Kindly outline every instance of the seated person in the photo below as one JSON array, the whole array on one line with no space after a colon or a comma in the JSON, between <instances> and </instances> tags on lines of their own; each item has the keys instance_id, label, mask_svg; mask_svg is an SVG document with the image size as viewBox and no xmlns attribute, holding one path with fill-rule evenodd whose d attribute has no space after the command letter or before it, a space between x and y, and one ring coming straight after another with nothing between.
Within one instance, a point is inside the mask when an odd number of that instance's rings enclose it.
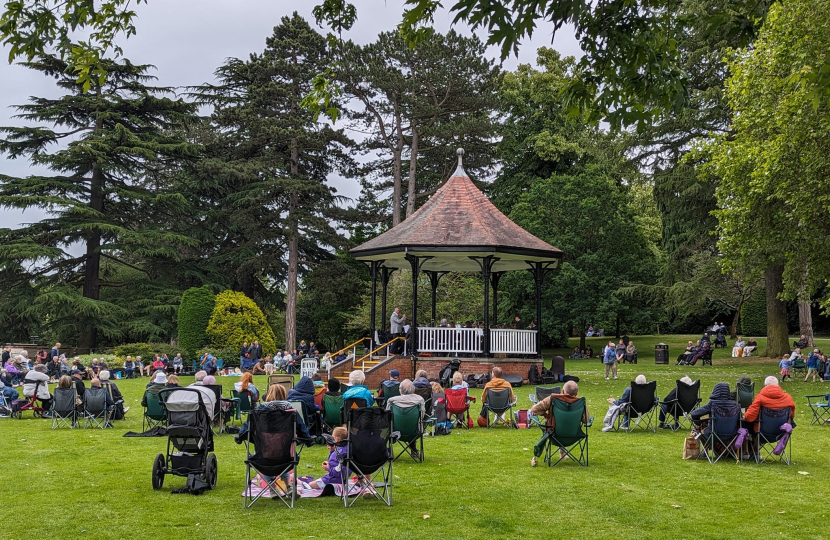
<instances>
[{"instance_id":1,"label":"seated person","mask_svg":"<svg viewBox=\"0 0 830 540\"><path fill-rule=\"evenodd\" d=\"M416 373L415 379L413 382L414 387L417 389L422 389L432 387L427 377L427 372L424 370L418 370Z\"/></svg>"},{"instance_id":2,"label":"seated person","mask_svg":"<svg viewBox=\"0 0 830 540\"><path fill-rule=\"evenodd\" d=\"M261 358L253 365L252 372L253 375L260 374L266 374L266 371L264 366L264 362Z\"/></svg>"},{"instance_id":3,"label":"seated person","mask_svg":"<svg viewBox=\"0 0 830 540\"><path fill-rule=\"evenodd\" d=\"M631 386L627 386L624 390L621 396L617 401L610 397L606 400L612 405L621 406L630 403L631 399L630 395L631 393ZM642 373L635 378L634 383L638 385L644 385L648 384L647 378ZM628 429L630 420L627 415L623 417L622 429ZM655 395L655 403L658 399ZM605 427L602 431L606 431Z\"/></svg>"},{"instance_id":4,"label":"seated person","mask_svg":"<svg viewBox=\"0 0 830 540\"><path fill-rule=\"evenodd\" d=\"M176 388L180 387L178 376L174 374L172 374L167 377L167 383L164 388Z\"/></svg>"},{"instance_id":5,"label":"seated person","mask_svg":"<svg viewBox=\"0 0 830 540\"><path fill-rule=\"evenodd\" d=\"M386 401L385 409L390 411L393 405L402 408L414 406L418 406L423 416L425 408L425 402L422 396L414 393L414 384L408 379L404 379L400 384L400 395L391 397ZM415 459L419 458L419 453L417 449L416 440L409 442L410 451Z\"/></svg>"},{"instance_id":6,"label":"seated person","mask_svg":"<svg viewBox=\"0 0 830 540\"><path fill-rule=\"evenodd\" d=\"M184 363L182 358L181 353L177 353L172 362L174 373L178 374L183 373L184 369Z\"/></svg>"},{"instance_id":7,"label":"seated person","mask_svg":"<svg viewBox=\"0 0 830 540\"><path fill-rule=\"evenodd\" d=\"M707 345L711 347L711 342L710 337L708 332L704 332L703 336L702 336L700 341L701 345Z\"/></svg>"},{"instance_id":8,"label":"seated person","mask_svg":"<svg viewBox=\"0 0 830 540\"><path fill-rule=\"evenodd\" d=\"M259 399L260 393L256 386L253 383L253 376L249 371L241 374L240 380L234 383L234 389L239 394L246 391L250 394L250 403L252 407Z\"/></svg>"},{"instance_id":9,"label":"seated person","mask_svg":"<svg viewBox=\"0 0 830 540\"><path fill-rule=\"evenodd\" d=\"M27 372L23 380L23 396L29 398L36 397L41 403L44 410L44 416L48 417L52 414L48 412L52 404L52 395L50 394L48 386L49 378L46 372L46 365L39 364ZM37 387L37 394L34 393Z\"/></svg>"},{"instance_id":10,"label":"seated person","mask_svg":"<svg viewBox=\"0 0 830 540\"><path fill-rule=\"evenodd\" d=\"M263 401L256 406L256 410L287 410L294 408L286 399L286 391L284 386L279 384L274 384L269 387L267 392ZM305 439L310 439L311 437L301 415L297 413L297 437ZM241 444L247 437L248 424L247 420L243 424L239 432L234 439L237 444Z\"/></svg>"},{"instance_id":11,"label":"seated person","mask_svg":"<svg viewBox=\"0 0 830 540\"><path fill-rule=\"evenodd\" d=\"M109 392L105 392L106 399L105 400L107 409L111 411L115 403L111 396L110 396ZM92 388L102 388L101 382L99 378L95 377L96 378L91 379L91 384L90 382Z\"/></svg>"},{"instance_id":12,"label":"seated person","mask_svg":"<svg viewBox=\"0 0 830 540\"><path fill-rule=\"evenodd\" d=\"M400 386L399 376L399 372L396 368L389 371L389 379L382 381L378 393L378 397L380 402L384 398L385 394L384 392L385 388L392 388Z\"/></svg>"},{"instance_id":13,"label":"seated person","mask_svg":"<svg viewBox=\"0 0 830 540\"><path fill-rule=\"evenodd\" d=\"M751 405L747 409L743 419L749 422L754 422L759 419L761 408L776 409L789 408L791 420L795 418L795 404L790 394L783 391L780 387L777 377L771 375L766 378L764 382L765 386L755 397ZM791 421L793 427L795 427L795 422ZM756 424L756 432L758 427Z\"/></svg>"},{"instance_id":14,"label":"seated person","mask_svg":"<svg viewBox=\"0 0 830 540\"><path fill-rule=\"evenodd\" d=\"M151 394L158 395L161 390L167 388L168 379L163 371L157 371L153 379L147 386L141 402L142 407L147 407L147 393Z\"/></svg>"},{"instance_id":15,"label":"seated person","mask_svg":"<svg viewBox=\"0 0 830 540\"><path fill-rule=\"evenodd\" d=\"M697 361L704 357L710 350L710 345L709 341L704 343L701 343L701 347L691 358L688 363L691 365L696 365Z\"/></svg>"},{"instance_id":16,"label":"seated person","mask_svg":"<svg viewBox=\"0 0 830 540\"><path fill-rule=\"evenodd\" d=\"M311 423L307 416L314 414L316 410L315 397L316 388L311 378L303 375L293 388L288 391L286 400L291 402L296 401L302 402L305 408L307 423Z\"/></svg>"},{"instance_id":17,"label":"seated person","mask_svg":"<svg viewBox=\"0 0 830 540\"><path fill-rule=\"evenodd\" d=\"M269 376L275 373L275 365L273 357L270 353L265 358L265 362L263 368L264 374Z\"/></svg>"},{"instance_id":18,"label":"seated person","mask_svg":"<svg viewBox=\"0 0 830 540\"><path fill-rule=\"evenodd\" d=\"M47 367L47 374L50 378L50 382L55 382L60 376L60 364L59 360L55 357L50 357L45 364Z\"/></svg>"},{"instance_id":19,"label":"seated person","mask_svg":"<svg viewBox=\"0 0 830 540\"><path fill-rule=\"evenodd\" d=\"M746 347L746 343L743 338L739 336L733 347L732 352L732 358L743 356L744 348Z\"/></svg>"},{"instance_id":20,"label":"seated person","mask_svg":"<svg viewBox=\"0 0 830 540\"><path fill-rule=\"evenodd\" d=\"M15 387L19 385L22 379L23 381L24 375L19 368L15 364L11 357L4 363L3 369L7 372L7 376L10 381L12 386Z\"/></svg>"},{"instance_id":21,"label":"seated person","mask_svg":"<svg viewBox=\"0 0 830 540\"><path fill-rule=\"evenodd\" d=\"M799 340L793 342L793 348L801 349L805 348L809 346L809 341L804 334L802 334Z\"/></svg>"},{"instance_id":22,"label":"seated person","mask_svg":"<svg viewBox=\"0 0 830 540\"><path fill-rule=\"evenodd\" d=\"M452 390L467 389L469 388L460 371L456 371L453 375L452 380Z\"/></svg>"},{"instance_id":23,"label":"seated person","mask_svg":"<svg viewBox=\"0 0 830 540\"><path fill-rule=\"evenodd\" d=\"M659 421L658 427L662 429L672 429L676 430L680 427L677 421L677 415L682 414L675 403L666 403L677 400L677 387L675 386L667 395L660 406ZM670 412L675 418L675 422L673 426L670 426L664 422ZM679 381L690 387L693 383L690 377L684 376Z\"/></svg>"},{"instance_id":24,"label":"seated person","mask_svg":"<svg viewBox=\"0 0 830 540\"><path fill-rule=\"evenodd\" d=\"M309 346L308 355L311 358L318 359L319 357L319 351L315 343L316 342L310 342Z\"/></svg>"},{"instance_id":25,"label":"seated person","mask_svg":"<svg viewBox=\"0 0 830 540\"><path fill-rule=\"evenodd\" d=\"M164 370L166 366L165 365L161 358L158 354L155 354L154 359L151 365L153 371Z\"/></svg>"},{"instance_id":26,"label":"seated person","mask_svg":"<svg viewBox=\"0 0 830 540\"><path fill-rule=\"evenodd\" d=\"M625 359L626 351L626 347L621 338L615 348L615 356L617 364L622 364Z\"/></svg>"},{"instance_id":27,"label":"seated person","mask_svg":"<svg viewBox=\"0 0 830 540\"><path fill-rule=\"evenodd\" d=\"M552 394L544 399L533 405L529 413L535 416L545 416L545 425L553 428L555 424L552 401L556 399L569 403L575 403L578 399L578 386L576 382L572 381L568 381L563 384L562 394ZM549 437L549 432L545 431L540 439L533 448L534 455L531 460L531 466L536 468L538 459L544 451L546 442ZM586 405L582 418L582 423L588 423L589 417ZM560 457L565 460L567 456L565 448L560 448Z\"/></svg>"},{"instance_id":28,"label":"seated person","mask_svg":"<svg viewBox=\"0 0 830 540\"><path fill-rule=\"evenodd\" d=\"M711 433L711 422L705 421L705 417L710 417L713 411L718 411L718 416L725 417L731 417L740 413L740 405L734 400L730 399L730 392L728 383L720 382L714 386L707 404L691 412L692 421L695 423L695 430L699 432L703 428L703 436L708 437Z\"/></svg>"},{"instance_id":29,"label":"seated person","mask_svg":"<svg viewBox=\"0 0 830 540\"><path fill-rule=\"evenodd\" d=\"M685 351L678 356L676 365L688 364L687 360L691 358L696 351L695 349L696 345L694 345L692 341L688 341L687 347L686 347Z\"/></svg>"},{"instance_id":30,"label":"seated person","mask_svg":"<svg viewBox=\"0 0 830 540\"><path fill-rule=\"evenodd\" d=\"M323 408L322 400L324 395L329 394L333 396L341 396L341 386L340 381L335 378L329 379L323 392L317 393L315 395L315 404L319 409Z\"/></svg>"},{"instance_id":31,"label":"seated person","mask_svg":"<svg viewBox=\"0 0 830 540\"><path fill-rule=\"evenodd\" d=\"M593 350L591 346L589 345L587 345L585 351L584 358L593 358Z\"/></svg>"},{"instance_id":32,"label":"seated person","mask_svg":"<svg viewBox=\"0 0 830 540\"><path fill-rule=\"evenodd\" d=\"M498 366L493 366L491 373L491 380L486 383L482 392L482 407L480 417L486 419L487 411L485 406L487 399L487 389L498 390L509 389L510 397L510 402L515 402L516 400L511 384L502 378L503 370Z\"/></svg>"},{"instance_id":33,"label":"seated person","mask_svg":"<svg viewBox=\"0 0 830 540\"><path fill-rule=\"evenodd\" d=\"M0 394L5 398L6 402L9 406L14 399L19 399L19 395L17 390L9 385L7 385L0 379Z\"/></svg>"},{"instance_id":34,"label":"seated person","mask_svg":"<svg viewBox=\"0 0 830 540\"><path fill-rule=\"evenodd\" d=\"M626 362L630 363L634 363L637 358L637 353L638 353L637 349L632 340L629 340L625 348L625 358Z\"/></svg>"},{"instance_id":35,"label":"seated person","mask_svg":"<svg viewBox=\"0 0 830 540\"><path fill-rule=\"evenodd\" d=\"M364 399L368 407L374 406L374 397L364 384L365 380L365 375L362 371L354 370L349 373L349 384L350 386L343 395L344 400L352 398Z\"/></svg>"},{"instance_id":36,"label":"seated person","mask_svg":"<svg viewBox=\"0 0 830 540\"><path fill-rule=\"evenodd\" d=\"M346 360L347 356L345 352L346 351L339 351L335 357L334 360L335 364L343 361Z\"/></svg>"},{"instance_id":37,"label":"seated person","mask_svg":"<svg viewBox=\"0 0 830 540\"><path fill-rule=\"evenodd\" d=\"M125 374L124 379L130 379L135 377L134 373L136 369L136 365L131 356L127 355L122 366Z\"/></svg>"},{"instance_id":38,"label":"seated person","mask_svg":"<svg viewBox=\"0 0 830 540\"><path fill-rule=\"evenodd\" d=\"M80 370L74 369L76 370L71 371L70 375L78 396L82 400L83 400L85 393L86 388L84 384L83 379L85 372Z\"/></svg>"},{"instance_id":39,"label":"seated person","mask_svg":"<svg viewBox=\"0 0 830 540\"><path fill-rule=\"evenodd\" d=\"M340 462L347 455L347 448L336 444L348 438L348 433L346 428L342 426L338 426L332 430L332 435L324 434L323 437L326 443L329 454L327 461L323 462L322 467L326 474L318 479L308 483L303 482L301 486L305 489L322 490L328 485L332 485L336 484L341 485L343 477L349 478L350 475L347 469L346 474L342 474Z\"/></svg>"},{"instance_id":40,"label":"seated person","mask_svg":"<svg viewBox=\"0 0 830 540\"><path fill-rule=\"evenodd\" d=\"M207 374L214 375L216 374L217 368L215 357L211 354L206 352L201 358L199 363L200 369L205 371Z\"/></svg>"},{"instance_id":41,"label":"seated person","mask_svg":"<svg viewBox=\"0 0 830 540\"><path fill-rule=\"evenodd\" d=\"M572 352L572 353L569 358L574 359L579 359L582 357L582 353L580 351L579 347L575 347Z\"/></svg>"},{"instance_id":42,"label":"seated person","mask_svg":"<svg viewBox=\"0 0 830 540\"><path fill-rule=\"evenodd\" d=\"M743 357L751 357L752 353L756 351L757 347L757 342L754 338L750 337L743 349Z\"/></svg>"}]
</instances>

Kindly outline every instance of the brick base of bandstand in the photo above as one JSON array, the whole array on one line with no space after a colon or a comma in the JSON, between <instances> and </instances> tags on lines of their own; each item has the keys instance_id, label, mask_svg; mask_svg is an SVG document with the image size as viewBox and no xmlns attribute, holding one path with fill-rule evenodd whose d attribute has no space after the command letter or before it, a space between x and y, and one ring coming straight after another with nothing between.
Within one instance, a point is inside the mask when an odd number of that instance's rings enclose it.
<instances>
[{"instance_id":1,"label":"brick base of bandstand","mask_svg":"<svg viewBox=\"0 0 830 540\"><path fill-rule=\"evenodd\" d=\"M380 363L365 371L366 385L371 389L377 388L383 380L387 380L389 371L396 368L400 374L400 380L407 379L413 379L416 372L421 369L426 370L428 379L438 379L440 370L451 360L461 360L461 365L459 370L465 378L470 374L481 374L490 372L494 366L499 366L505 375L520 375L526 385L528 372L533 365L537 366L541 372L544 360L537 358L493 358L435 357L423 357L397 356ZM331 368L330 375L344 381L348 380L348 373L353 369L350 362L344 362ZM320 374L325 381L328 375L321 370Z\"/></svg>"}]
</instances>

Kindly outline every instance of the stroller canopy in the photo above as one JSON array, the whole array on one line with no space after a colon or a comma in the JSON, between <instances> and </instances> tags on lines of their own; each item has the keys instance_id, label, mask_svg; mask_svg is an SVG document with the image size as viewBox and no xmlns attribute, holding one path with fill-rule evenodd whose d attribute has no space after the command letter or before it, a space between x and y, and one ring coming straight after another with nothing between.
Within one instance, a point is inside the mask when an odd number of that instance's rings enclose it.
<instances>
[{"instance_id":1,"label":"stroller canopy","mask_svg":"<svg viewBox=\"0 0 830 540\"><path fill-rule=\"evenodd\" d=\"M216 395L212 389L201 386L193 386L185 388L174 389L167 394L164 400L165 405L168 411L175 412L185 412L196 411L199 406L199 394L201 394L204 409L211 417L215 409Z\"/></svg>"}]
</instances>

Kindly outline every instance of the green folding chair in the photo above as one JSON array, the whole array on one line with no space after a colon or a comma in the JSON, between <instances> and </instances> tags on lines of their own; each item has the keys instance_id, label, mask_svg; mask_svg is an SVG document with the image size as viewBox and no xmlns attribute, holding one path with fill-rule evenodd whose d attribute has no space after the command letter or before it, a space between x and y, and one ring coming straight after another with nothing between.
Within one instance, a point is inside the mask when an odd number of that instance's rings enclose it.
<instances>
[{"instance_id":1,"label":"green folding chair","mask_svg":"<svg viewBox=\"0 0 830 540\"><path fill-rule=\"evenodd\" d=\"M591 426L593 417L585 424L582 420L586 406L584 397L572 403L568 403L560 399L553 399L551 403L554 426L542 426L543 438L546 434L544 461L550 466L554 466L567 457L585 467L589 465L588 436L587 428ZM553 462L554 455L557 459ZM564 450L564 455L560 450Z\"/></svg>"},{"instance_id":2,"label":"green folding chair","mask_svg":"<svg viewBox=\"0 0 830 540\"><path fill-rule=\"evenodd\" d=\"M396 460L401 457L404 453L408 454L415 462L419 463L424 461L424 451L423 442L425 426L424 417L421 407L417 405L405 407L399 407L393 403L390 410L393 414L393 424L395 431L400 434L397 443L401 446L401 450L395 457Z\"/></svg>"},{"instance_id":3,"label":"green folding chair","mask_svg":"<svg viewBox=\"0 0 830 540\"><path fill-rule=\"evenodd\" d=\"M322 399L322 419L329 431L333 430L336 426L342 425L341 412L344 406L344 400L342 395L332 395L328 393L324 393Z\"/></svg>"},{"instance_id":4,"label":"green folding chair","mask_svg":"<svg viewBox=\"0 0 830 540\"><path fill-rule=\"evenodd\" d=\"M740 405L741 409L745 410L752 404L755 395L754 390L754 381L748 385L736 383L736 400Z\"/></svg>"},{"instance_id":5,"label":"green folding chair","mask_svg":"<svg viewBox=\"0 0 830 540\"><path fill-rule=\"evenodd\" d=\"M245 415L246 419L252 410L251 396L250 392L246 390L238 393L236 390L231 390L232 400L234 401L235 415L236 420L242 420L242 415Z\"/></svg>"},{"instance_id":6,"label":"green folding chair","mask_svg":"<svg viewBox=\"0 0 830 540\"><path fill-rule=\"evenodd\" d=\"M146 405L144 409L143 424L143 432L154 427L161 427L166 426L167 420L167 415L160 397L158 393L145 392L146 400Z\"/></svg>"}]
</instances>

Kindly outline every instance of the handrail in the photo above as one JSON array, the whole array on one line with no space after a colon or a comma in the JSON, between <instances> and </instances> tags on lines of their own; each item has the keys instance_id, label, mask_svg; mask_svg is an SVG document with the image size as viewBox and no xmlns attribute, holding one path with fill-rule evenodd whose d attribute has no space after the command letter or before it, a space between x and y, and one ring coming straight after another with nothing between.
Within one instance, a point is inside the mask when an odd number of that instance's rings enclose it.
<instances>
[{"instance_id":1,"label":"handrail","mask_svg":"<svg viewBox=\"0 0 830 540\"><path fill-rule=\"evenodd\" d=\"M362 357L353 359L352 367L354 368L358 362L362 362L362 371L365 371L365 359L370 358L374 353L379 351L387 347L396 341L401 340L405 342L406 338L402 336L399 336L394 338L388 342L378 347L372 351Z\"/></svg>"},{"instance_id":2,"label":"handrail","mask_svg":"<svg viewBox=\"0 0 830 540\"><path fill-rule=\"evenodd\" d=\"M361 338L353 343L346 346L336 352L333 356L335 356L341 353L347 351L345 350L350 349L367 340L372 339L368 337L363 337L365 338Z\"/></svg>"}]
</instances>

